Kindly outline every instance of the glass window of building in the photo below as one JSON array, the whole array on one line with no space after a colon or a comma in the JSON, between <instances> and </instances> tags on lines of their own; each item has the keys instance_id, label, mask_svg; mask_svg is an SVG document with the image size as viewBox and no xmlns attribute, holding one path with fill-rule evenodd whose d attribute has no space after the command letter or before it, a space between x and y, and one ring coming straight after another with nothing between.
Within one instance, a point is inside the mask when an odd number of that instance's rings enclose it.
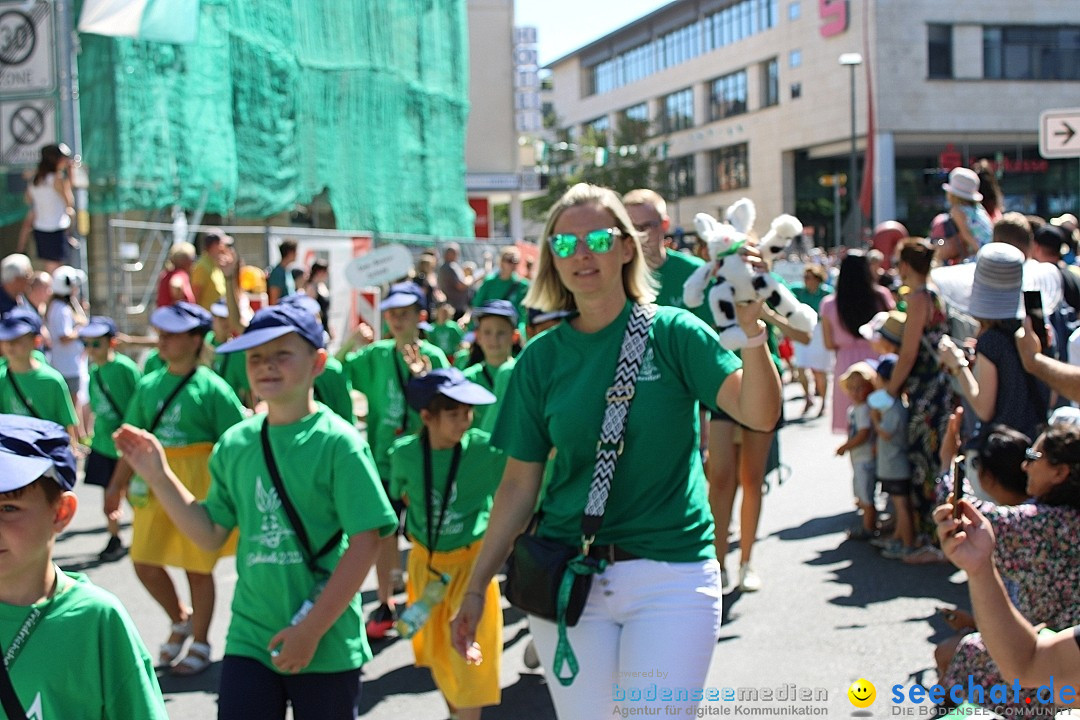
<instances>
[{"instance_id":1,"label":"glass window of building","mask_svg":"<svg viewBox=\"0 0 1080 720\"><path fill-rule=\"evenodd\" d=\"M599 138L602 136L607 140L610 127L610 122L607 114L584 123L585 136L591 135L595 138Z\"/></svg>"},{"instance_id":2,"label":"glass window of building","mask_svg":"<svg viewBox=\"0 0 1080 720\"><path fill-rule=\"evenodd\" d=\"M943 24L928 24L928 77L934 79L953 78L953 57L952 26Z\"/></svg>"},{"instance_id":3,"label":"glass window of building","mask_svg":"<svg viewBox=\"0 0 1080 720\"><path fill-rule=\"evenodd\" d=\"M789 67L794 68L799 68L802 64L802 54L800 49L790 50L789 57Z\"/></svg>"},{"instance_id":4,"label":"glass window of building","mask_svg":"<svg viewBox=\"0 0 1080 720\"><path fill-rule=\"evenodd\" d=\"M711 83L710 101L710 119L713 121L747 112L747 74L745 70L741 70L734 73L718 78Z\"/></svg>"},{"instance_id":5,"label":"glass window of building","mask_svg":"<svg viewBox=\"0 0 1080 720\"><path fill-rule=\"evenodd\" d=\"M991 79L1030 80L1080 80L1080 25L1066 26L1038 26L984 27L983 37L984 77Z\"/></svg>"},{"instance_id":6,"label":"glass window of building","mask_svg":"<svg viewBox=\"0 0 1080 720\"><path fill-rule=\"evenodd\" d=\"M762 95L761 100L761 107L770 107L779 104L779 63L777 58L773 58L761 64L762 73L761 84Z\"/></svg>"},{"instance_id":7,"label":"glass window of building","mask_svg":"<svg viewBox=\"0 0 1080 720\"><path fill-rule=\"evenodd\" d=\"M691 87L665 96L664 101L663 132L668 133L693 127L693 96Z\"/></svg>"},{"instance_id":8,"label":"glass window of building","mask_svg":"<svg viewBox=\"0 0 1080 720\"><path fill-rule=\"evenodd\" d=\"M626 125L626 130L632 133L636 136L646 137L651 134L651 126L647 103L642 103L624 109L621 113L622 122Z\"/></svg>"},{"instance_id":9,"label":"glass window of building","mask_svg":"<svg viewBox=\"0 0 1080 720\"><path fill-rule=\"evenodd\" d=\"M788 17L789 21L797 21L801 16L801 4L798 0L790 3L788 7Z\"/></svg>"},{"instance_id":10,"label":"glass window of building","mask_svg":"<svg viewBox=\"0 0 1080 720\"><path fill-rule=\"evenodd\" d=\"M801 82L796 82L791 84L790 89L791 99L797 99L801 97Z\"/></svg>"},{"instance_id":11,"label":"glass window of building","mask_svg":"<svg viewBox=\"0 0 1080 720\"><path fill-rule=\"evenodd\" d=\"M739 144L720 148L711 152L711 162L713 170L713 190L718 192L749 188L748 154L748 143Z\"/></svg>"},{"instance_id":12,"label":"glass window of building","mask_svg":"<svg viewBox=\"0 0 1080 720\"><path fill-rule=\"evenodd\" d=\"M667 184L665 190L665 195L669 201L675 199L697 195L696 186L693 154L667 160L666 166Z\"/></svg>"}]
</instances>

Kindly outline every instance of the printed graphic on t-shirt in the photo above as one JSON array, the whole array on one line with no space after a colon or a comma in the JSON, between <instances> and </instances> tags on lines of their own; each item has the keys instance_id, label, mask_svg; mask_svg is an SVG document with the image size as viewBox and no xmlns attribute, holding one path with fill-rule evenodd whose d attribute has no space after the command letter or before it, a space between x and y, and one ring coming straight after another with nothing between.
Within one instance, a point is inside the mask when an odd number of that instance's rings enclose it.
<instances>
[{"instance_id":1,"label":"printed graphic on t-shirt","mask_svg":"<svg viewBox=\"0 0 1080 720\"><path fill-rule=\"evenodd\" d=\"M661 376L659 369L655 362L654 352L652 347L648 347L643 358L639 373L637 378L638 382L647 382L659 380Z\"/></svg>"},{"instance_id":2,"label":"printed graphic on t-shirt","mask_svg":"<svg viewBox=\"0 0 1080 720\"><path fill-rule=\"evenodd\" d=\"M94 415L101 417L107 417L113 420L119 420L119 419L107 399L99 395L94 395L91 405Z\"/></svg>"},{"instance_id":3,"label":"printed graphic on t-shirt","mask_svg":"<svg viewBox=\"0 0 1080 720\"><path fill-rule=\"evenodd\" d=\"M457 484L455 483L451 490L450 498L447 504L447 508L439 533L440 536L451 535L455 535L463 533L465 528L464 521L465 515L456 511L453 507L457 499ZM432 494L432 508L437 515L442 506L443 500L441 492L433 489ZM429 522L433 522L434 518L429 518Z\"/></svg>"},{"instance_id":4,"label":"printed graphic on t-shirt","mask_svg":"<svg viewBox=\"0 0 1080 720\"><path fill-rule=\"evenodd\" d=\"M404 398L396 379L392 378L387 380L386 393L387 403L385 416L382 421L384 425L391 426L395 428L399 428L406 411Z\"/></svg>"},{"instance_id":5,"label":"printed graphic on t-shirt","mask_svg":"<svg viewBox=\"0 0 1080 720\"><path fill-rule=\"evenodd\" d=\"M283 521L280 512L282 505L275 487L265 485L260 475L256 479L256 507L263 515L260 524L260 532L252 538L262 549L247 554L246 563L248 567L260 564L285 565L301 564L303 560L298 550L279 550L284 541L295 536L295 532Z\"/></svg>"},{"instance_id":6,"label":"printed graphic on t-shirt","mask_svg":"<svg viewBox=\"0 0 1080 720\"><path fill-rule=\"evenodd\" d=\"M45 716L42 705L42 699L40 691L35 696L34 700L26 712L27 720L45 720Z\"/></svg>"},{"instance_id":7,"label":"printed graphic on t-shirt","mask_svg":"<svg viewBox=\"0 0 1080 720\"><path fill-rule=\"evenodd\" d=\"M186 435L179 427L181 419L181 404L175 400L171 407L166 410L161 419L154 434L161 440L163 445L168 446L182 443L186 439Z\"/></svg>"}]
</instances>

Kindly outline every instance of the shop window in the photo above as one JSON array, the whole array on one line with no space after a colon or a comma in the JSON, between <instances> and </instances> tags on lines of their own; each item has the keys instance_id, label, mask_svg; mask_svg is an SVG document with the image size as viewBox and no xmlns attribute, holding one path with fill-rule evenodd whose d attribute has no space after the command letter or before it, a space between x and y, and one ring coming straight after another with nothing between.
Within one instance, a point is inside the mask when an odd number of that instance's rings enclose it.
<instances>
[{"instance_id":1,"label":"shop window","mask_svg":"<svg viewBox=\"0 0 1080 720\"><path fill-rule=\"evenodd\" d=\"M711 83L710 98L710 117L713 121L745 113L747 109L747 74L745 70L740 71L718 78Z\"/></svg>"},{"instance_id":2,"label":"shop window","mask_svg":"<svg viewBox=\"0 0 1080 720\"><path fill-rule=\"evenodd\" d=\"M761 107L770 107L779 104L779 63L777 57L762 63L762 90Z\"/></svg>"}]
</instances>

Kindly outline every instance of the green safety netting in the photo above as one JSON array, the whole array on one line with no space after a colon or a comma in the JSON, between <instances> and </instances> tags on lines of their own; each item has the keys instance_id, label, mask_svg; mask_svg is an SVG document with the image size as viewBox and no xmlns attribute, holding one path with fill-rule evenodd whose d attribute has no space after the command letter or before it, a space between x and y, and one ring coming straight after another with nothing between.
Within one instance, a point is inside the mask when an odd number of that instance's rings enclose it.
<instances>
[{"instance_id":1,"label":"green safety netting","mask_svg":"<svg viewBox=\"0 0 1080 720\"><path fill-rule=\"evenodd\" d=\"M467 30L465 0L351 0L328 2L305 0L201 0L199 39L194 45L176 45L82 34L79 61L84 158L91 171L91 213L165 208L175 205L242 217L263 217L293 208L326 190L339 228L457 236L470 234L472 217L466 201L464 147L468 103Z\"/></svg>"}]
</instances>

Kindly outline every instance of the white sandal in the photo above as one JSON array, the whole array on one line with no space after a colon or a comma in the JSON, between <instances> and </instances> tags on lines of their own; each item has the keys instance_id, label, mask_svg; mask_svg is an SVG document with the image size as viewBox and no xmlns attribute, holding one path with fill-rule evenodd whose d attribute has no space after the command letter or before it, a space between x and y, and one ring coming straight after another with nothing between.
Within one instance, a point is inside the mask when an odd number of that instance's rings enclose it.
<instances>
[{"instance_id":1,"label":"white sandal","mask_svg":"<svg viewBox=\"0 0 1080 720\"><path fill-rule=\"evenodd\" d=\"M188 654L178 663L171 668L170 673L177 676L193 676L201 673L207 669L211 664L211 646L207 643L193 642L188 650Z\"/></svg>"},{"instance_id":2,"label":"white sandal","mask_svg":"<svg viewBox=\"0 0 1080 720\"><path fill-rule=\"evenodd\" d=\"M181 622L173 623L170 627L170 631L171 635L179 635L183 637L178 641L163 643L159 649L159 663L162 667L171 665L181 653L186 642L192 635L192 626L189 618Z\"/></svg>"}]
</instances>

